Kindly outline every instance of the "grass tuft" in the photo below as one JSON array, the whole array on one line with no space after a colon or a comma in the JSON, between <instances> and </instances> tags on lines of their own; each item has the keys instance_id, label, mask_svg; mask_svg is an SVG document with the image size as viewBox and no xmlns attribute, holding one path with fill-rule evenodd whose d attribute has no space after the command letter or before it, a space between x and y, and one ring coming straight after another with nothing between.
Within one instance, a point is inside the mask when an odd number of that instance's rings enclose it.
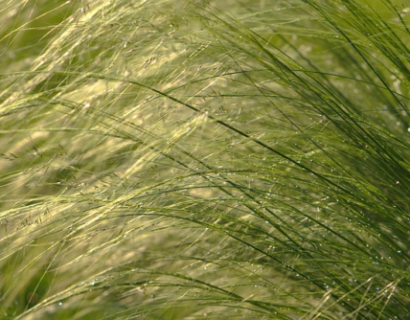
<instances>
[{"instance_id":1,"label":"grass tuft","mask_svg":"<svg viewBox=\"0 0 410 320\"><path fill-rule=\"evenodd\" d=\"M54 2L39 0L35 3L11 0L0 9L0 206L0 319L298 319L302 320L359 319L408 319L410 244L410 135L410 50L409 7L394 0L345 0L215 1L131 0Z\"/></svg>"}]
</instances>

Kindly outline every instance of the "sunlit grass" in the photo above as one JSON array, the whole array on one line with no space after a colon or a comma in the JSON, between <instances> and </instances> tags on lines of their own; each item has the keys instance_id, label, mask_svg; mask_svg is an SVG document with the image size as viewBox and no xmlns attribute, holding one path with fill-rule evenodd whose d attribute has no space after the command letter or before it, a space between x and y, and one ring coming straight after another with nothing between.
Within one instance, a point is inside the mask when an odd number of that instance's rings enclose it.
<instances>
[{"instance_id":1,"label":"sunlit grass","mask_svg":"<svg viewBox=\"0 0 410 320\"><path fill-rule=\"evenodd\" d=\"M409 144L410 32L407 26L410 7L387 0L371 2L346 0L340 2L318 0L215 2L185 1L86 1L58 3L40 0L35 3L10 1L1 8L0 157L0 318L11 319L408 319L410 285L409 272Z\"/></svg>"}]
</instances>

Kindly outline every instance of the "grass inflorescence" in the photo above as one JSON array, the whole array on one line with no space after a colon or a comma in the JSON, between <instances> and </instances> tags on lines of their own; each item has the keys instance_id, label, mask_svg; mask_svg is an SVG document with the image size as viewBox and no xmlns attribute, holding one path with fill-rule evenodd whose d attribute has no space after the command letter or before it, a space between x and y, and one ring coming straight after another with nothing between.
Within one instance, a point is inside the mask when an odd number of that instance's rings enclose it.
<instances>
[{"instance_id":1,"label":"grass inflorescence","mask_svg":"<svg viewBox=\"0 0 410 320\"><path fill-rule=\"evenodd\" d=\"M0 10L1 75L0 94L0 318L5 319L359 319L408 319L410 304L410 194L410 94L410 6L394 0L181 1L165 0L34 2L10 0Z\"/></svg>"}]
</instances>

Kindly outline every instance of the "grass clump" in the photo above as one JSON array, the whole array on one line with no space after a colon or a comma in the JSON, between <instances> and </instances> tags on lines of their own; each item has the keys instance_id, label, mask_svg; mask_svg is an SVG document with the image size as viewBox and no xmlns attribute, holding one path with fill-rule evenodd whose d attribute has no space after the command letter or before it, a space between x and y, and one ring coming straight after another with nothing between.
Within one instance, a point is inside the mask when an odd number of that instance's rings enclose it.
<instances>
[{"instance_id":1,"label":"grass clump","mask_svg":"<svg viewBox=\"0 0 410 320\"><path fill-rule=\"evenodd\" d=\"M390 0L371 1L348 0L232 1L90 1L55 3L40 0L33 4L12 0L2 7L0 107L0 316L9 319L408 319L410 285L409 208L409 103L410 63L408 15L410 8Z\"/></svg>"}]
</instances>

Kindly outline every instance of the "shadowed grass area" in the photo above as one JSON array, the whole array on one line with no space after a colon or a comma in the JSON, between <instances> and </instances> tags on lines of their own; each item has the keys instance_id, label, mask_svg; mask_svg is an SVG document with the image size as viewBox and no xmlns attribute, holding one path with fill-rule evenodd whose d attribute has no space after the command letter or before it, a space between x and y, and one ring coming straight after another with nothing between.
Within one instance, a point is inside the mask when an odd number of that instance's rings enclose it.
<instances>
[{"instance_id":1,"label":"shadowed grass area","mask_svg":"<svg viewBox=\"0 0 410 320\"><path fill-rule=\"evenodd\" d=\"M410 164L409 123L410 52L409 5L389 0L367 2L358 0L222 1L85 1L58 3L42 0L32 3L11 0L0 9L0 213L0 318L10 319L407 319L410 306L409 243Z\"/></svg>"}]
</instances>

